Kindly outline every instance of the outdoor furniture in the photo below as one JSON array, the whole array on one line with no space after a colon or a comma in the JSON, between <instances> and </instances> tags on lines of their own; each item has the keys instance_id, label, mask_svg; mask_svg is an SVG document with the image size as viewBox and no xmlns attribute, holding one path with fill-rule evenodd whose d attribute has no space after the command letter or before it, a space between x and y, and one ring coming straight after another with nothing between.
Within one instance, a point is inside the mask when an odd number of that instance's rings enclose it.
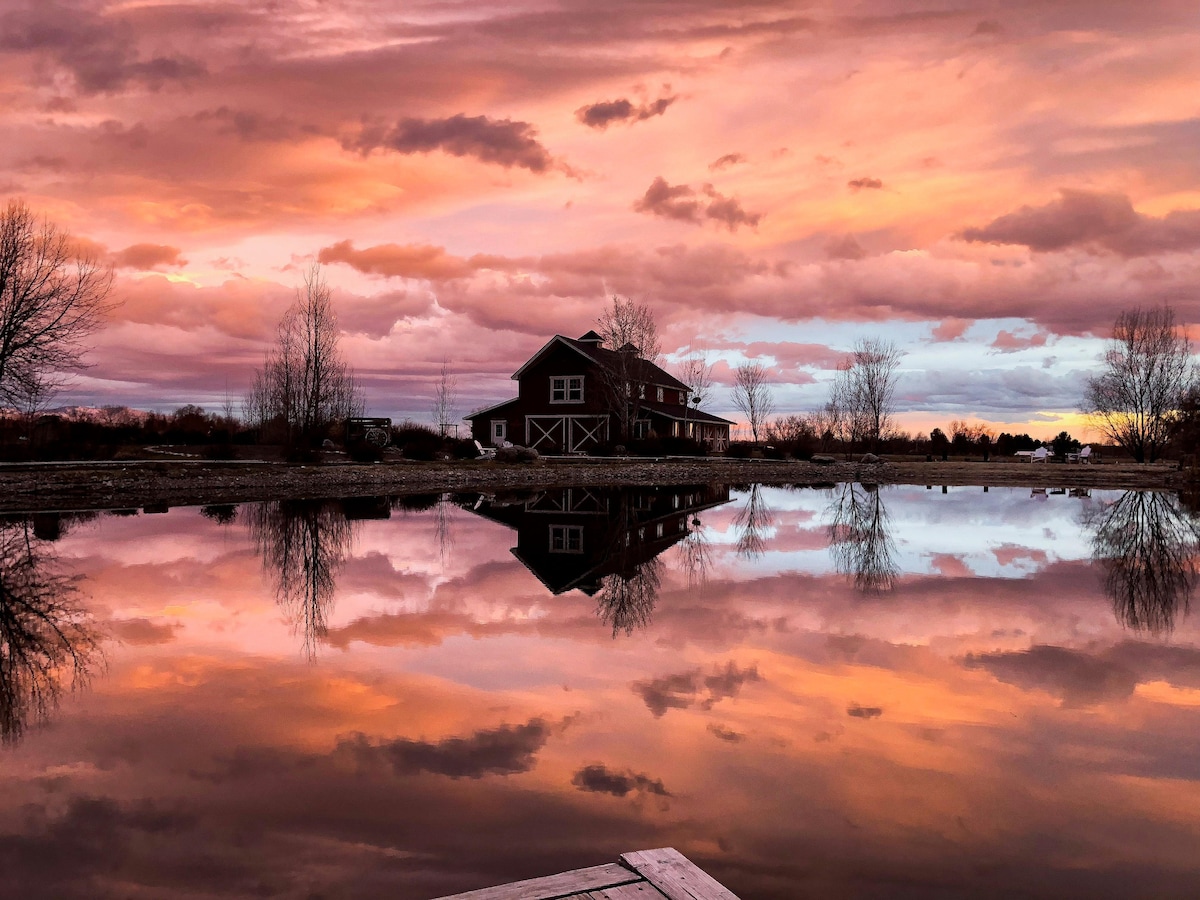
<instances>
[{"instance_id":1,"label":"outdoor furniture","mask_svg":"<svg viewBox=\"0 0 1200 900\"><path fill-rule=\"evenodd\" d=\"M484 447L478 440L474 440L475 446L479 454L479 458L484 459L494 459L496 454L496 448L492 447Z\"/></svg>"},{"instance_id":2,"label":"outdoor furniture","mask_svg":"<svg viewBox=\"0 0 1200 900\"><path fill-rule=\"evenodd\" d=\"M1045 447L1039 447L1030 454L1029 459L1031 464L1038 462L1045 463L1050 455L1050 451Z\"/></svg>"}]
</instances>

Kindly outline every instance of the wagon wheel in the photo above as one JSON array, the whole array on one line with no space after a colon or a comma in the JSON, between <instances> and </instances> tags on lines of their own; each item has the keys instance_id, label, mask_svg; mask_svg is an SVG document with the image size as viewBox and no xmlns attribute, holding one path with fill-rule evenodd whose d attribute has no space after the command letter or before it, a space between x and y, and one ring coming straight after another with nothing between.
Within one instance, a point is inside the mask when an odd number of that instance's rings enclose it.
<instances>
[{"instance_id":1,"label":"wagon wheel","mask_svg":"<svg viewBox=\"0 0 1200 900\"><path fill-rule=\"evenodd\" d=\"M378 428L370 428L365 433L363 439L369 445L376 448L382 448L388 445L389 441L389 436L386 430Z\"/></svg>"}]
</instances>

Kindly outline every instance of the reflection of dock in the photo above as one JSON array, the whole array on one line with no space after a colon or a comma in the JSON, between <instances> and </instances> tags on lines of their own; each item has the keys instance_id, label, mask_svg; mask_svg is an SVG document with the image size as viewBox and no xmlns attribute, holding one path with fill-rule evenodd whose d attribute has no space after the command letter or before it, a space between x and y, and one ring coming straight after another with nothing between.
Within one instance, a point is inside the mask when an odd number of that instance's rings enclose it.
<instances>
[{"instance_id":1,"label":"reflection of dock","mask_svg":"<svg viewBox=\"0 0 1200 900\"><path fill-rule=\"evenodd\" d=\"M736 896L672 848L624 853L619 862L577 870L556 875L454 895L440 900L586 900L590 898L609 898L615 900L737 900Z\"/></svg>"}]
</instances>

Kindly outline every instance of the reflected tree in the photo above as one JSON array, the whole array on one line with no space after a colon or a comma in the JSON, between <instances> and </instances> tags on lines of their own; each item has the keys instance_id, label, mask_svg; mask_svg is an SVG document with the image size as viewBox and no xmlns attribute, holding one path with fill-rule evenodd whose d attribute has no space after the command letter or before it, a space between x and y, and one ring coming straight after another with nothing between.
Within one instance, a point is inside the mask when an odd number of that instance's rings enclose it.
<instances>
[{"instance_id":1,"label":"reflected tree","mask_svg":"<svg viewBox=\"0 0 1200 900\"><path fill-rule=\"evenodd\" d=\"M33 535L29 523L0 523L0 742L18 742L29 724L43 721L57 705L63 693L84 685L99 657L99 641L90 616L82 604L76 578L66 573L56 557Z\"/></svg>"},{"instance_id":2,"label":"reflected tree","mask_svg":"<svg viewBox=\"0 0 1200 900\"><path fill-rule=\"evenodd\" d=\"M617 573L607 575L602 578L600 590L596 595L597 615L605 625L611 626L614 639L622 631L628 636L638 629L644 628L650 624L661 586L663 566L661 557L655 557L634 566L629 570L622 569Z\"/></svg>"},{"instance_id":3,"label":"reflected tree","mask_svg":"<svg viewBox=\"0 0 1200 900\"><path fill-rule=\"evenodd\" d=\"M336 589L336 574L347 556L355 535L355 523L348 520L337 504L324 501L290 500L273 502L247 507L246 520L261 557L264 570L274 581L277 602L292 620L294 629L302 637L304 653L310 659L315 657L318 645L325 636Z\"/></svg>"},{"instance_id":4,"label":"reflected tree","mask_svg":"<svg viewBox=\"0 0 1200 900\"><path fill-rule=\"evenodd\" d=\"M452 530L452 514L455 507L450 494L442 494L435 509L435 538L438 548L442 569L446 568L454 540Z\"/></svg>"},{"instance_id":5,"label":"reflected tree","mask_svg":"<svg viewBox=\"0 0 1200 900\"><path fill-rule=\"evenodd\" d=\"M685 573L689 588L701 588L707 583L709 571L712 567L711 543L698 517L693 517L686 534L677 546L677 551L680 569Z\"/></svg>"},{"instance_id":6,"label":"reflected tree","mask_svg":"<svg viewBox=\"0 0 1200 900\"><path fill-rule=\"evenodd\" d=\"M733 524L737 534L736 549L738 556L752 560L761 557L765 551L767 532L774 524L774 513L763 498L760 485L754 484L750 488L746 502L734 518Z\"/></svg>"},{"instance_id":7,"label":"reflected tree","mask_svg":"<svg viewBox=\"0 0 1200 900\"><path fill-rule=\"evenodd\" d=\"M896 546L889 527L889 517L877 485L847 483L836 489L829 510L830 549L836 569L853 580L856 589L864 593L882 593L892 590L900 571L895 559Z\"/></svg>"},{"instance_id":8,"label":"reflected tree","mask_svg":"<svg viewBox=\"0 0 1200 900\"><path fill-rule=\"evenodd\" d=\"M1197 580L1197 557L1200 552L1200 520L1189 514L1174 495L1144 491L1127 491L1116 501L1099 507L1088 514L1084 523L1093 531L1092 544L1093 555L1103 568L1104 588L1113 605L1115 615L1127 628L1153 634L1169 633L1173 629L1177 612L1181 609L1186 616Z\"/></svg>"}]
</instances>

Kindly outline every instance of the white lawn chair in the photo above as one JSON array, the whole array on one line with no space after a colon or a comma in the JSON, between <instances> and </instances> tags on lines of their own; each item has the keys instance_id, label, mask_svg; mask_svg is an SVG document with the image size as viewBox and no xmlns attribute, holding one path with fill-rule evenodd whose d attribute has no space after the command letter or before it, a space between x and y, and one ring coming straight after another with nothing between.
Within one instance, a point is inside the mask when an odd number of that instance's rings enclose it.
<instances>
[{"instance_id":1,"label":"white lawn chair","mask_svg":"<svg viewBox=\"0 0 1200 900\"><path fill-rule=\"evenodd\" d=\"M496 448L492 447L484 447L478 440L474 440L474 443L481 459L494 459L496 454Z\"/></svg>"},{"instance_id":2,"label":"white lawn chair","mask_svg":"<svg viewBox=\"0 0 1200 900\"><path fill-rule=\"evenodd\" d=\"M1051 452L1045 447L1040 447L1033 451L1029 458L1031 464L1040 462L1045 463Z\"/></svg>"},{"instance_id":3,"label":"white lawn chair","mask_svg":"<svg viewBox=\"0 0 1200 900\"><path fill-rule=\"evenodd\" d=\"M1089 446L1085 446L1079 451L1078 458L1079 463L1087 464L1090 463L1090 457L1093 449Z\"/></svg>"}]
</instances>

